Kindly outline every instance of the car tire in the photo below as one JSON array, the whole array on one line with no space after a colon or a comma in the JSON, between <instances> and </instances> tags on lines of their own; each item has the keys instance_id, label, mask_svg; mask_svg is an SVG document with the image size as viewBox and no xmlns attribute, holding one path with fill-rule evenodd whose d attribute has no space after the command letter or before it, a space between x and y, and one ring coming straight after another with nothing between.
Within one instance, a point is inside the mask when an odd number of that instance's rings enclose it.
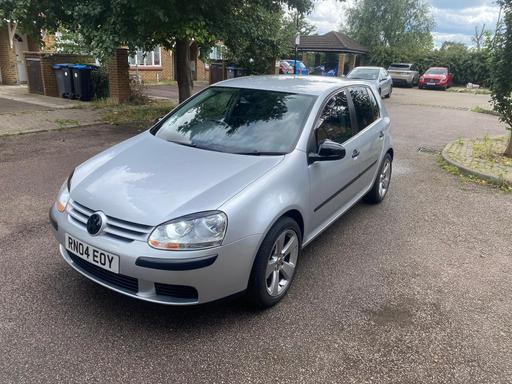
<instances>
[{"instance_id":1,"label":"car tire","mask_svg":"<svg viewBox=\"0 0 512 384\"><path fill-rule=\"evenodd\" d=\"M418 89L421 89L419 90L423 89L423 86L422 85L418 85Z\"/></svg>"},{"instance_id":2,"label":"car tire","mask_svg":"<svg viewBox=\"0 0 512 384\"><path fill-rule=\"evenodd\" d=\"M389 92L386 96L387 99L388 97L388 100L391 96L392 92L392 87L390 87L390 91Z\"/></svg>"},{"instance_id":3,"label":"car tire","mask_svg":"<svg viewBox=\"0 0 512 384\"><path fill-rule=\"evenodd\" d=\"M380 166L379 171L377 175L373 185L369 192L363 197L364 201L371 204L377 204L383 201L387 194L389 187L391 179L392 171L392 158L390 154L386 153Z\"/></svg>"},{"instance_id":4,"label":"car tire","mask_svg":"<svg viewBox=\"0 0 512 384\"><path fill-rule=\"evenodd\" d=\"M302 252L302 233L296 221L289 217L283 217L276 222L268 232L260 246L253 265L247 291L248 299L255 305L260 308L268 308L278 303L286 294L293 281ZM280 253L279 247L285 251Z\"/></svg>"}]
</instances>

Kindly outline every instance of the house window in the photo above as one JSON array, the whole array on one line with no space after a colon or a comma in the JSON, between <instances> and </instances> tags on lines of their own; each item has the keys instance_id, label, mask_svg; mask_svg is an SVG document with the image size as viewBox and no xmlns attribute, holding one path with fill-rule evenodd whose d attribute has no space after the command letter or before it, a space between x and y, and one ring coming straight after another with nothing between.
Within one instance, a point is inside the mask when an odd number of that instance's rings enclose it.
<instances>
[{"instance_id":1,"label":"house window","mask_svg":"<svg viewBox=\"0 0 512 384\"><path fill-rule=\"evenodd\" d=\"M210 60L223 60L224 58L224 54L226 50L226 47L223 45L215 45L210 52L209 57Z\"/></svg>"},{"instance_id":2,"label":"house window","mask_svg":"<svg viewBox=\"0 0 512 384\"><path fill-rule=\"evenodd\" d=\"M146 52L139 50L136 51L135 55L129 56L128 61L131 66L161 66L161 51L160 47L156 47L153 51Z\"/></svg>"}]
</instances>

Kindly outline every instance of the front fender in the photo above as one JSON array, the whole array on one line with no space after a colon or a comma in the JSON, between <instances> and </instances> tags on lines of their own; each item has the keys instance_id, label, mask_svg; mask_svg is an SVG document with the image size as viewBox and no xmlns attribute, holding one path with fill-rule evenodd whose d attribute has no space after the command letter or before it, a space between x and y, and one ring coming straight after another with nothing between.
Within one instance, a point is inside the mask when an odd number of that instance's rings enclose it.
<instances>
[{"instance_id":1,"label":"front fender","mask_svg":"<svg viewBox=\"0 0 512 384\"><path fill-rule=\"evenodd\" d=\"M228 217L228 229L224 241L225 245L238 240L247 236L260 235L260 243L265 235L278 219L289 210L296 210L302 215L304 222L304 233L307 229L308 218L306 213L310 203L310 191L306 154L298 149L285 156L282 162L269 172L261 177L222 205L219 209L225 212Z\"/></svg>"}]
</instances>

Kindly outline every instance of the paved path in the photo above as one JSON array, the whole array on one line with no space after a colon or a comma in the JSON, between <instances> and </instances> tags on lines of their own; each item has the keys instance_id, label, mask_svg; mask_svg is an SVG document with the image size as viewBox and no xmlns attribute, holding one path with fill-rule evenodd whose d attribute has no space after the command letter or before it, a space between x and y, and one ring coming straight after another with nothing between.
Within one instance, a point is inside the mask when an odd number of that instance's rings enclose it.
<instances>
[{"instance_id":1,"label":"paved path","mask_svg":"<svg viewBox=\"0 0 512 384\"><path fill-rule=\"evenodd\" d=\"M90 108L88 103L60 98L43 96L29 93L26 86L0 86L0 136L13 134L34 132L64 128L65 127L89 125L101 122L100 112Z\"/></svg>"},{"instance_id":2,"label":"paved path","mask_svg":"<svg viewBox=\"0 0 512 384\"><path fill-rule=\"evenodd\" d=\"M105 126L0 138L0 320L0 383L50 382L87 383L95 382L262 383L509 383L512 376L512 280L511 227L512 196L490 188L461 182L439 168L436 155L417 151L419 145L441 150L445 143L462 135L503 134L495 117L464 111L430 107L397 105L392 98L389 104L396 146L393 179L388 197L380 206L357 205L307 248L289 296L278 306L263 312L254 311L240 301L182 309L148 304L118 295L79 276L57 255L57 245L50 232L47 213L58 189L75 165L104 149L138 132L124 128ZM418 119L418 116L436 116L436 119Z\"/></svg>"}]
</instances>

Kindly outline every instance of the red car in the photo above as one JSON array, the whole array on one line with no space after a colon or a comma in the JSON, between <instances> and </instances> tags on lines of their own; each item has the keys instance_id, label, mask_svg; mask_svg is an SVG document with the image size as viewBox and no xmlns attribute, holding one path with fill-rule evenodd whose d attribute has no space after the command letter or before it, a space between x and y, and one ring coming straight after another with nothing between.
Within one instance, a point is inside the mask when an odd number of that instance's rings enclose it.
<instances>
[{"instance_id":1,"label":"red car","mask_svg":"<svg viewBox=\"0 0 512 384\"><path fill-rule=\"evenodd\" d=\"M440 88L444 90L448 88L453 85L454 75L448 71L450 70L446 67L430 67L419 79L418 87L421 89L429 87L436 88Z\"/></svg>"}]
</instances>

